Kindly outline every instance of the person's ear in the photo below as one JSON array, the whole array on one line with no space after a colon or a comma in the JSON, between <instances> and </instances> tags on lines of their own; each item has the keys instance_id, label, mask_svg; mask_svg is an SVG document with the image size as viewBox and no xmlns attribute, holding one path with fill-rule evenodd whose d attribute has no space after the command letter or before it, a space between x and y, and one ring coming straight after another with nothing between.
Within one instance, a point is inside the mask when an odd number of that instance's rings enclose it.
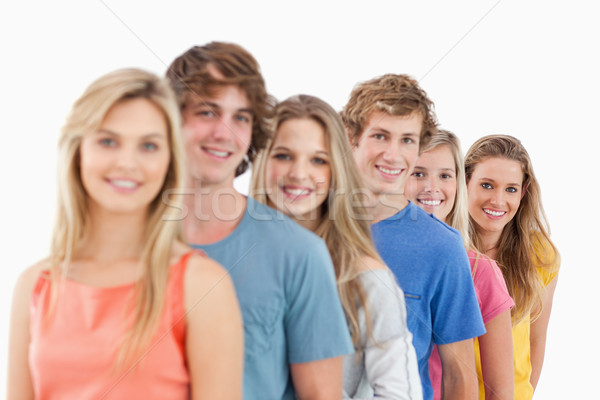
<instances>
[{"instance_id":1,"label":"person's ear","mask_svg":"<svg viewBox=\"0 0 600 400\"><path fill-rule=\"evenodd\" d=\"M346 124L345 127L349 142L352 148L356 147L356 143L351 130Z\"/></svg>"},{"instance_id":2,"label":"person's ear","mask_svg":"<svg viewBox=\"0 0 600 400\"><path fill-rule=\"evenodd\" d=\"M522 200L524 196L525 195L528 188L528 183L525 183L523 186L521 197Z\"/></svg>"}]
</instances>

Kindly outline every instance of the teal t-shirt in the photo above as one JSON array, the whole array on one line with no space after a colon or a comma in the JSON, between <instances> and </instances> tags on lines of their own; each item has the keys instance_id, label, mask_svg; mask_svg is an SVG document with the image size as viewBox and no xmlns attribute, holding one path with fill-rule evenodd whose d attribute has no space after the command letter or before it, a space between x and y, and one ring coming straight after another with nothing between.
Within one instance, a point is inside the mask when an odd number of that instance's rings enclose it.
<instances>
[{"instance_id":1,"label":"teal t-shirt","mask_svg":"<svg viewBox=\"0 0 600 400\"><path fill-rule=\"evenodd\" d=\"M191 245L206 252L209 256L227 268L233 280L243 316L245 335L244 400L293 399L295 395L289 367L289 363L301 363L345 355L354 351L337 291L332 263L326 246L322 239L273 209L248 198L246 212L237 228L225 239L210 245Z\"/></svg>"}]
</instances>

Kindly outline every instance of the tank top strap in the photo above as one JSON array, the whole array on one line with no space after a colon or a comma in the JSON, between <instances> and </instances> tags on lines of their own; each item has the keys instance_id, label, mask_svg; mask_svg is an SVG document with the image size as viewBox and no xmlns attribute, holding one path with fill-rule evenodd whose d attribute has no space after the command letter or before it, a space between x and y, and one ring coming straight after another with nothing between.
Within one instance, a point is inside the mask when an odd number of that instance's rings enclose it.
<instances>
[{"instance_id":1,"label":"tank top strap","mask_svg":"<svg viewBox=\"0 0 600 400\"><path fill-rule=\"evenodd\" d=\"M51 278L49 270L42 270L39 275L36 281L32 292L31 299L31 306L34 307L43 306L46 304L40 304L40 301L45 301L45 297L47 297L47 293L50 289Z\"/></svg>"},{"instance_id":2,"label":"tank top strap","mask_svg":"<svg viewBox=\"0 0 600 400\"><path fill-rule=\"evenodd\" d=\"M194 255L207 256L202 250L191 250L180 257L178 261L170 266L167 296L167 306L169 310L169 326L176 340L182 355L185 356L185 338L186 322L185 295L184 286L185 272L190 258Z\"/></svg>"}]
</instances>

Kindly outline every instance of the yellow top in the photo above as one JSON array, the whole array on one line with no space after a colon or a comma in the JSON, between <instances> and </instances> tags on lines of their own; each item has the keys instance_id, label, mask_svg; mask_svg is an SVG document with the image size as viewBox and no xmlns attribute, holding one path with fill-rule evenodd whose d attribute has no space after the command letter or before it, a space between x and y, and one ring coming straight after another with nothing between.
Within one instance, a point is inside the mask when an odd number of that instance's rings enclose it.
<instances>
[{"instance_id":1,"label":"yellow top","mask_svg":"<svg viewBox=\"0 0 600 400\"><path fill-rule=\"evenodd\" d=\"M515 380L515 399L522 400L530 400L533 396L533 388L530 382L530 378L532 370L530 359L530 316L525 316L512 330ZM544 262L549 261L555 256L552 247L544 240L533 240L534 250L535 254ZM548 286L558 273L560 266L560 259L557 257L556 264L551 268L545 268L537 267L537 273L542 282L544 287ZM477 339L475 341L475 350L478 372L478 376L481 377L481 370L479 356L479 347ZM479 385L479 399L485 399L485 391L483 383L480 378Z\"/></svg>"}]
</instances>

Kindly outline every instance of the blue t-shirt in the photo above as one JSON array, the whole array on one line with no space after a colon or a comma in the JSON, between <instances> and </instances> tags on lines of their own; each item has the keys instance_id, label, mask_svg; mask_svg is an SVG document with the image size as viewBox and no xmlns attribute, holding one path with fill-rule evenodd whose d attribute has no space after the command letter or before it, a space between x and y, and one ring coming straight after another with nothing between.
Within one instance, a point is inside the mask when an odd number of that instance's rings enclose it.
<instances>
[{"instance_id":1,"label":"blue t-shirt","mask_svg":"<svg viewBox=\"0 0 600 400\"><path fill-rule=\"evenodd\" d=\"M485 331L472 279L469 261L460 234L455 230L410 202L403 210L391 217L372 225L373 239L382 258L394 273L405 295L408 327L413 335L413 342L417 355L424 399L432 399L433 392L429 376L428 361L434 344L446 344L464 340L482 335Z\"/></svg>"},{"instance_id":2,"label":"blue t-shirt","mask_svg":"<svg viewBox=\"0 0 600 400\"><path fill-rule=\"evenodd\" d=\"M212 258L227 268L233 280L243 316L245 335L244 400L293 399L295 395L289 367L289 363L302 363L345 355L354 351L337 291L331 258L323 240L285 216L251 198L247 198L247 208L241 222L229 236L213 245L191 245L203 250Z\"/></svg>"}]
</instances>

